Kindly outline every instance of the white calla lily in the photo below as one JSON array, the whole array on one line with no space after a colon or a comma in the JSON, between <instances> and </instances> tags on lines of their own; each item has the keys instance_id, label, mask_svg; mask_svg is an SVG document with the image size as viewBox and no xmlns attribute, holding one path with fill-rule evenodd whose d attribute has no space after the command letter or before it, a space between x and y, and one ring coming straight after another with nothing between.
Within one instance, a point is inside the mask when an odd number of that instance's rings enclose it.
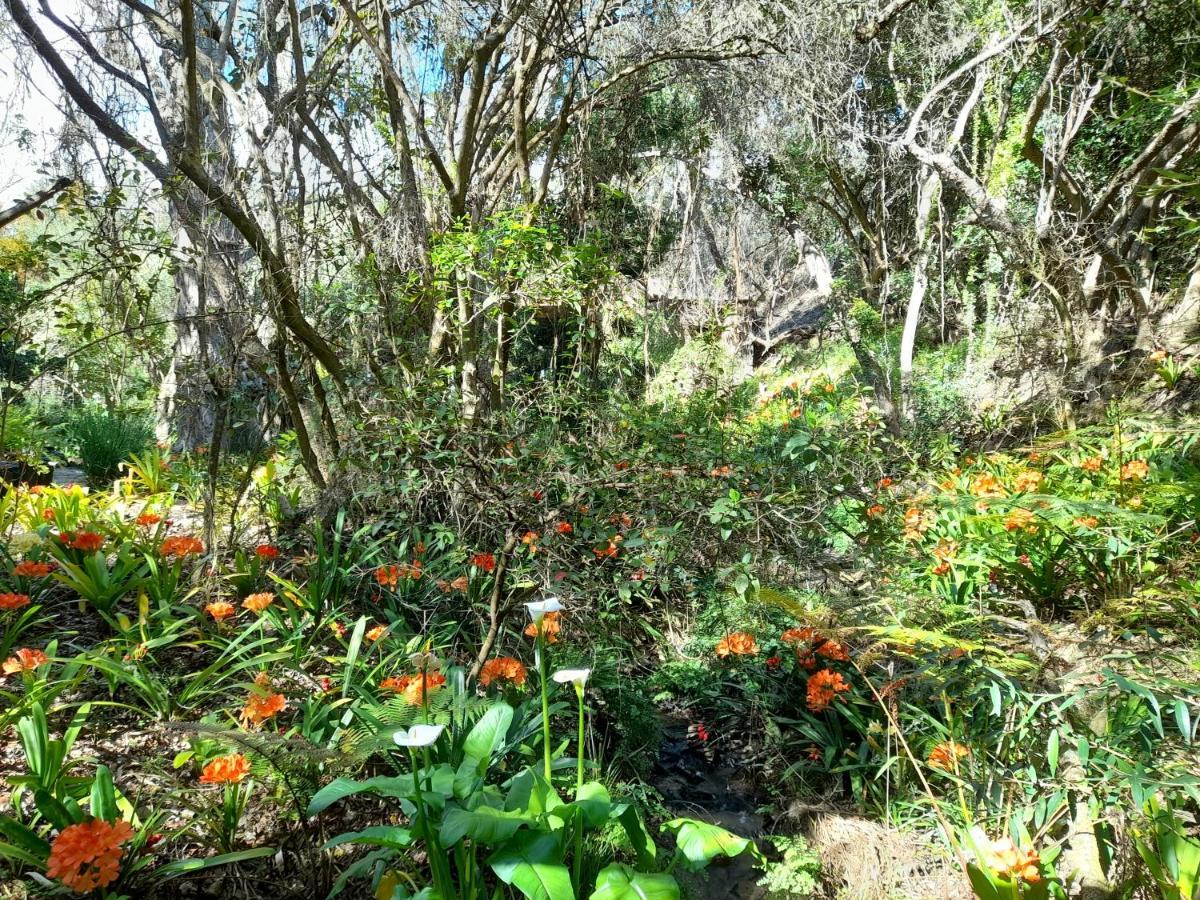
<instances>
[{"instance_id":1,"label":"white calla lily","mask_svg":"<svg viewBox=\"0 0 1200 900\"><path fill-rule=\"evenodd\" d=\"M561 611L563 607L557 597L550 596L540 601L525 603L526 607L532 620L535 624L539 624L547 613L556 613Z\"/></svg>"},{"instance_id":2,"label":"white calla lily","mask_svg":"<svg viewBox=\"0 0 1200 900\"><path fill-rule=\"evenodd\" d=\"M406 731L402 729L394 733L393 740L399 747L414 748L429 747L436 742L446 726L440 724L436 725L419 724L413 726Z\"/></svg>"},{"instance_id":3,"label":"white calla lily","mask_svg":"<svg viewBox=\"0 0 1200 900\"><path fill-rule=\"evenodd\" d=\"M560 684L573 684L578 688L583 688L591 672L591 668L579 668L577 669L562 669L555 672L551 676L554 681Z\"/></svg>"}]
</instances>

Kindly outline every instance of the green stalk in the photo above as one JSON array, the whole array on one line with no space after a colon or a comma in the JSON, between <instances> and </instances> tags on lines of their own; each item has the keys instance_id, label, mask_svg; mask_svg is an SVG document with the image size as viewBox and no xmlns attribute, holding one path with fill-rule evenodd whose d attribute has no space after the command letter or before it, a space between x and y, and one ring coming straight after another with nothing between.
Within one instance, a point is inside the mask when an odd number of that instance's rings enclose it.
<instances>
[{"instance_id":1,"label":"green stalk","mask_svg":"<svg viewBox=\"0 0 1200 900\"><path fill-rule=\"evenodd\" d=\"M578 702L577 780L575 799L579 801L584 781L585 725L584 691L581 685L575 684ZM584 821L582 810L580 808L575 837L575 843L573 863L573 881L575 896L580 897L582 890L582 868Z\"/></svg>"},{"instance_id":2,"label":"green stalk","mask_svg":"<svg viewBox=\"0 0 1200 900\"><path fill-rule=\"evenodd\" d=\"M538 633L537 638L536 651L541 693L543 728L544 760L544 775L548 784L551 780L551 744L549 706L548 701L546 645L543 626L544 620L539 620L536 624Z\"/></svg>"},{"instance_id":3,"label":"green stalk","mask_svg":"<svg viewBox=\"0 0 1200 900\"><path fill-rule=\"evenodd\" d=\"M439 860L439 851L425 807L424 798L419 778L420 767L415 748L408 747L412 769L418 831L422 833L425 839L428 858L435 889L440 896L450 898L453 894L445 892L448 885L443 878L442 864ZM428 755L426 750L426 760Z\"/></svg>"}]
</instances>

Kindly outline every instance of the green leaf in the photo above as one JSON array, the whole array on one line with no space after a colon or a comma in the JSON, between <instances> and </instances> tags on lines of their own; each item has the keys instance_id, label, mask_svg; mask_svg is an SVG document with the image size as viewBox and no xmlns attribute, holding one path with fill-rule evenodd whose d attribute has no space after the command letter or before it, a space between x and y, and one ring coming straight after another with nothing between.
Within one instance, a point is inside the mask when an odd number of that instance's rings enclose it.
<instances>
[{"instance_id":1,"label":"green leaf","mask_svg":"<svg viewBox=\"0 0 1200 900\"><path fill-rule=\"evenodd\" d=\"M381 776L361 781L345 778L337 778L314 795L307 809L307 815L312 816L317 815L334 803L353 795L364 792L374 792L390 797L407 797L412 794L413 782L411 776Z\"/></svg>"},{"instance_id":2,"label":"green leaf","mask_svg":"<svg viewBox=\"0 0 1200 900\"><path fill-rule=\"evenodd\" d=\"M370 827L361 831L344 833L333 838L324 844L322 849L328 849L345 844L351 843L399 849L410 845L413 838L409 829L399 826L384 826Z\"/></svg>"},{"instance_id":3,"label":"green leaf","mask_svg":"<svg viewBox=\"0 0 1200 900\"><path fill-rule=\"evenodd\" d=\"M275 848L265 847L218 855L201 859L189 858L168 863L154 870L155 877L164 878L170 878L233 863L273 856L276 852Z\"/></svg>"},{"instance_id":4,"label":"green leaf","mask_svg":"<svg viewBox=\"0 0 1200 900\"><path fill-rule=\"evenodd\" d=\"M1047 751L1047 760L1052 778L1056 776L1058 767L1060 743L1060 734L1057 728L1051 732L1048 742Z\"/></svg>"},{"instance_id":5,"label":"green leaf","mask_svg":"<svg viewBox=\"0 0 1200 900\"><path fill-rule=\"evenodd\" d=\"M495 845L509 839L524 825L533 824L536 819L519 811L507 811L485 806L472 810L457 808L448 809L443 816L440 834L442 844L448 848L466 836L488 845Z\"/></svg>"},{"instance_id":6,"label":"green leaf","mask_svg":"<svg viewBox=\"0 0 1200 900\"><path fill-rule=\"evenodd\" d=\"M670 830L676 833L676 844L685 861L685 867L692 871L700 871L718 856L733 858L748 850L761 860L763 856L752 841L738 836L718 826L691 819L680 818L671 821L662 826L664 830Z\"/></svg>"},{"instance_id":7,"label":"green leaf","mask_svg":"<svg viewBox=\"0 0 1200 900\"><path fill-rule=\"evenodd\" d=\"M111 824L117 820L117 814L115 790L109 769L105 766L99 765L92 782L90 801L91 813L93 817L101 819Z\"/></svg>"},{"instance_id":8,"label":"green leaf","mask_svg":"<svg viewBox=\"0 0 1200 900\"><path fill-rule=\"evenodd\" d=\"M1191 719L1190 710L1187 701L1181 698L1176 700L1174 707L1174 712L1176 724L1186 744L1192 743L1191 732Z\"/></svg>"},{"instance_id":9,"label":"green leaf","mask_svg":"<svg viewBox=\"0 0 1200 900\"><path fill-rule=\"evenodd\" d=\"M577 808L582 812L585 823L590 828L596 828L604 824L609 817L612 805L610 794L600 782L592 781L582 785L575 800L567 806ZM560 814L564 811L560 809L555 812Z\"/></svg>"},{"instance_id":10,"label":"green leaf","mask_svg":"<svg viewBox=\"0 0 1200 900\"><path fill-rule=\"evenodd\" d=\"M627 804L619 813L617 817L623 828L637 856L638 865L643 868L652 868L655 864L657 853L657 847L652 837L646 828L639 811L635 805Z\"/></svg>"},{"instance_id":11,"label":"green leaf","mask_svg":"<svg viewBox=\"0 0 1200 900\"><path fill-rule=\"evenodd\" d=\"M491 755L504 739L512 723L514 712L512 707L503 703L498 703L487 710L471 730L464 741L463 751L465 756L480 761L490 761Z\"/></svg>"},{"instance_id":12,"label":"green leaf","mask_svg":"<svg viewBox=\"0 0 1200 900\"><path fill-rule=\"evenodd\" d=\"M673 877L667 874L650 874L637 872L626 866L618 864L611 864L600 871L597 877L596 888L590 896L590 900L680 900L680 891L678 885Z\"/></svg>"},{"instance_id":13,"label":"green leaf","mask_svg":"<svg viewBox=\"0 0 1200 900\"><path fill-rule=\"evenodd\" d=\"M516 888L529 900L575 900L569 872L563 861L557 835L550 833L525 831L517 834L510 843L491 856L488 861L493 871L501 881Z\"/></svg>"}]
</instances>

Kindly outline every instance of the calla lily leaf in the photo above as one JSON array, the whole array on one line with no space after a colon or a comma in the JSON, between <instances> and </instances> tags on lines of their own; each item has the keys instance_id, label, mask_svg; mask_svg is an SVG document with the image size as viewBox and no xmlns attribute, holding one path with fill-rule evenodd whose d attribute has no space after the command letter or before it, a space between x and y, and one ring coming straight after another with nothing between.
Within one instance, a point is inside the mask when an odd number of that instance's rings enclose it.
<instances>
[{"instance_id":1,"label":"calla lily leaf","mask_svg":"<svg viewBox=\"0 0 1200 900\"><path fill-rule=\"evenodd\" d=\"M611 864L600 871L597 877L595 890L590 896L590 900L680 900L680 888L673 877L665 873L650 874L637 872L626 866L618 864Z\"/></svg>"},{"instance_id":2,"label":"calla lily leaf","mask_svg":"<svg viewBox=\"0 0 1200 900\"><path fill-rule=\"evenodd\" d=\"M752 840L738 836L718 826L692 819L680 818L664 824L663 829L675 832L677 847L682 856L685 867L692 871L701 871L714 859L721 856L733 858L748 850L759 859L764 858Z\"/></svg>"}]
</instances>

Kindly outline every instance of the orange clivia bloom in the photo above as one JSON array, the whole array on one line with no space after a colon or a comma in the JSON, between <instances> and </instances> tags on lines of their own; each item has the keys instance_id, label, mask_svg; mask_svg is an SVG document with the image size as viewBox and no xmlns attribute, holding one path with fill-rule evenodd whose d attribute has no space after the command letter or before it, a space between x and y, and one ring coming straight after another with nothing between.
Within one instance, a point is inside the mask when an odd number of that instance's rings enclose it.
<instances>
[{"instance_id":1,"label":"orange clivia bloom","mask_svg":"<svg viewBox=\"0 0 1200 900\"><path fill-rule=\"evenodd\" d=\"M894 483L893 479L890 477L882 477L877 483L877 488L881 490L889 489Z\"/></svg>"},{"instance_id":2,"label":"orange clivia bloom","mask_svg":"<svg viewBox=\"0 0 1200 900\"><path fill-rule=\"evenodd\" d=\"M540 535L535 531L529 530L524 533L521 538L522 544L529 546L532 550L536 550L536 545Z\"/></svg>"},{"instance_id":3,"label":"orange clivia bloom","mask_svg":"<svg viewBox=\"0 0 1200 900\"><path fill-rule=\"evenodd\" d=\"M734 655L755 655L760 651L755 638L752 634L745 632L732 632L718 642L715 649L716 656L724 658Z\"/></svg>"},{"instance_id":4,"label":"orange clivia bloom","mask_svg":"<svg viewBox=\"0 0 1200 900\"><path fill-rule=\"evenodd\" d=\"M731 475L733 470L730 465L726 464L721 466L715 467L710 471L709 475L714 478L727 477Z\"/></svg>"},{"instance_id":5,"label":"orange clivia bloom","mask_svg":"<svg viewBox=\"0 0 1200 900\"><path fill-rule=\"evenodd\" d=\"M904 536L906 540L914 541L919 539L933 524L933 514L923 512L919 507L913 506L907 509L904 515Z\"/></svg>"},{"instance_id":6,"label":"orange clivia bloom","mask_svg":"<svg viewBox=\"0 0 1200 900\"><path fill-rule=\"evenodd\" d=\"M486 572L491 572L495 570L496 566L496 561L493 553L477 553L472 556L470 561L472 565Z\"/></svg>"},{"instance_id":7,"label":"orange clivia bloom","mask_svg":"<svg viewBox=\"0 0 1200 900\"><path fill-rule=\"evenodd\" d=\"M520 686L525 684L527 676L526 668L520 661L511 657L496 657L487 661L480 670L479 681L482 686L487 687L495 680L504 681Z\"/></svg>"},{"instance_id":8,"label":"orange clivia bloom","mask_svg":"<svg viewBox=\"0 0 1200 900\"><path fill-rule=\"evenodd\" d=\"M191 555L198 555L204 552L204 545L199 539L189 536L173 536L165 539L160 546L160 554L166 558L172 558L181 560Z\"/></svg>"},{"instance_id":9,"label":"orange clivia bloom","mask_svg":"<svg viewBox=\"0 0 1200 900\"><path fill-rule=\"evenodd\" d=\"M614 558L618 555L619 549L617 545L622 540L622 535L617 535L608 541L607 546L593 549L593 552L597 559Z\"/></svg>"},{"instance_id":10,"label":"orange clivia bloom","mask_svg":"<svg viewBox=\"0 0 1200 900\"><path fill-rule=\"evenodd\" d=\"M1028 533L1036 533L1038 527L1035 516L1031 511L1021 508L1015 508L1003 519L1004 528L1008 531L1022 530Z\"/></svg>"},{"instance_id":11,"label":"orange clivia bloom","mask_svg":"<svg viewBox=\"0 0 1200 900\"><path fill-rule=\"evenodd\" d=\"M347 627L339 621L334 620L329 623L330 630L339 638L344 638L347 632Z\"/></svg>"},{"instance_id":12,"label":"orange clivia bloom","mask_svg":"<svg viewBox=\"0 0 1200 900\"><path fill-rule=\"evenodd\" d=\"M387 627L383 625L377 625L366 631L364 636L369 640L373 642L377 641L385 635L387 631Z\"/></svg>"},{"instance_id":13,"label":"orange clivia bloom","mask_svg":"<svg viewBox=\"0 0 1200 900\"><path fill-rule=\"evenodd\" d=\"M982 473L975 476L971 481L970 492L977 497L1002 497L1006 494L999 481L992 475L988 473Z\"/></svg>"},{"instance_id":14,"label":"orange clivia bloom","mask_svg":"<svg viewBox=\"0 0 1200 900\"><path fill-rule=\"evenodd\" d=\"M1099 471L1103 465L1102 457L1096 456L1083 459L1078 465L1084 471L1093 473Z\"/></svg>"},{"instance_id":15,"label":"orange clivia bloom","mask_svg":"<svg viewBox=\"0 0 1200 900\"><path fill-rule=\"evenodd\" d=\"M792 628L783 632L780 638L782 642L792 644L807 643L824 640L822 636L814 629L810 627L804 627L802 628Z\"/></svg>"},{"instance_id":16,"label":"orange clivia bloom","mask_svg":"<svg viewBox=\"0 0 1200 900\"><path fill-rule=\"evenodd\" d=\"M30 604L30 599L28 595L19 593L0 593L0 611L14 611L22 608Z\"/></svg>"},{"instance_id":17,"label":"orange clivia bloom","mask_svg":"<svg viewBox=\"0 0 1200 900\"><path fill-rule=\"evenodd\" d=\"M952 771L957 768L957 761L970 756L970 751L967 747L952 740L937 744L930 752L927 762L930 767L948 771Z\"/></svg>"},{"instance_id":18,"label":"orange clivia bloom","mask_svg":"<svg viewBox=\"0 0 1200 900\"><path fill-rule=\"evenodd\" d=\"M401 694L409 705L417 706L425 703L429 695L437 691L446 683L446 679L441 673L434 671L425 672L423 678L420 673L395 677L390 677L383 680L379 685L380 689Z\"/></svg>"},{"instance_id":19,"label":"orange clivia bloom","mask_svg":"<svg viewBox=\"0 0 1200 900\"><path fill-rule=\"evenodd\" d=\"M78 893L87 893L107 886L117 879L123 851L120 846L131 839L135 833L129 823L123 820L111 824L100 818L69 826L61 831L52 844L46 874Z\"/></svg>"},{"instance_id":20,"label":"orange clivia bloom","mask_svg":"<svg viewBox=\"0 0 1200 900\"><path fill-rule=\"evenodd\" d=\"M45 653L39 650L27 648L20 648L15 651L14 655L4 661L0 668L4 676L25 671L31 671L49 662L48 658Z\"/></svg>"},{"instance_id":21,"label":"orange clivia bloom","mask_svg":"<svg viewBox=\"0 0 1200 900\"><path fill-rule=\"evenodd\" d=\"M1120 478L1123 480L1141 480L1147 477L1150 471L1148 463L1143 460L1138 459L1129 461L1122 466L1120 470Z\"/></svg>"},{"instance_id":22,"label":"orange clivia bloom","mask_svg":"<svg viewBox=\"0 0 1200 900\"><path fill-rule=\"evenodd\" d=\"M93 532L81 531L79 532L63 532L59 534L59 540L68 547L85 552L94 552L100 550L104 543L103 535Z\"/></svg>"},{"instance_id":23,"label":"orange clivia bloom","mask_svg":"<svg viewBox=\"0 0 1200 900\"><path fill-rule=\"evenodd\" d=\"M991 842L989 847L985 849L983 863L996 874L1010 881L1020 880L1030 884L1035 884L1041 882L1040 861L1038 855L1033 849L1023 849L1014 845L1010 839L1006 837Z\"/></svg>"},{"instance_id":24,"label":"orange clivia bloom","mask_svg":"<svg viewBox=\"0 0 1200 900\"><path fill-rule=\"evenodd\" d=\"M270 607L275 598L272 593L265 592L252 594L246 597L242 604L243 608L250 610L255 613L260 614Z\"/></svg>"},{"instance_id":25,"label":"orange clivia bloom","mask_svg":"<svg viewBox=\"0 0 1200 900\"><path fill-rule=\"evenodd\" d=\"M1039 472L1032 470L1025 470L1017 474L1014 483L1014 487L1017 492L1027 493L1036 491L1040 487L1044 480L1044 476Z\"/></svg>"},{"instance_id":26,"label":"orange clivia bloom","mask_svg":"<svg viewBox=\"0 0 1200 900\"><path fill-rule=\"evenodd\" d=\"M54 569L55 565L51 562L38 562L29 560L25 560L15 566L12 571L13 576L35 578L48 576Z\"/></svg>"},{"instance_id":27,"label":"orange clivia bloom","mask_svg":"<svg viewBox=\"0 0 1200 900\"><path fill-rule=\"evenodd\" d=\"M236 615L236 610L232 603L225 601L213 601L205 605L205 611L217 622L221 622L228 618Z\"/></svg>"},{"instance_id":28,"label":"orange clivia bloom","mask_svg":"<svg viewBox=\"0 0 1200 900\"><path fill-rule=\"evenodd\" d=\"M262 723L287 708L286 700L282 694L274 693L266 694L252 694L248 697L241 716L243 722L256 725Z\"/></svg>"},{"instance_id":29,"label":"orange clivia bloom","mask_svg":"<svg viewBox=\"0 0 1200 900\"><path fill-rule=\"evenodd\" d=\"M255 547L254 553L260 560L265 561L273 560L279 557L280 551L276 546L269 544L260 544Z\"/></svg>"},{"instance_id":30,"label":"orange clivia bloom","mask_svg":"<svg viewBox=\"0 0 1200 900\"><path fill-rule=\"evenodd\" d=\"M874 504L866 508L865 513L868 518L876 518L884 514L886 510L884 506L880 504Z\"/></svg>"},{"instance_id":31,"label":"orange clivia bloom","mask_svg":"<svg viewBox=\"0 0 1200 900\"><path fill-rule=\"evenodd\" d=\"M548 612L541 618L541 631L547 643L552 644L557 642L561 627L560 612ZM524 630L524 635L534 638L538 637L538 624L531 622Z\"/></svg>"},{"instance_id":32,"label":"orange clivia bloom","mask_svg":"<svg viewBox=\"0 0 1200 900\"><path fill-rule=\"evenodd\" d=\"M817 654L831 660L838 661L849 661L850 657L848 650L844 645L837 641L831 639L823 642L815 649Z\"/></svg>"},{"instance_id":33,"label":"orange clivia bloom","mask_svg":"<svg viewBox=\"0 0 1200 900\"><path fill-rule=\"evenodd\" d=\"M574 529L572 524L569 522L561 521L556 524L555 529L558 534L563 535L567 535L573 533Z\"/></svg>"},{"instance_id":34,"label":"orange clivia bloom","mask_svg":"<svg viewBox=\"0 0 1200 900\"><path fill-rule=\"evenodd\" d=\"M136 518L135 523L138 527L147 528L152 527L158 524L162 521L162 516L158 514L149 512L143 512Z\"/></svg>"},{"instance_id":35,"label":"orange clivia bloom","mask_svg":"<svg viewBox=\"0 0 1200 900\"><path fill-rule=\"evenodd\" d=\"M213 759L203 769L199 782L207 784L237 784L246 779L250 773L250 764L246 757L240 754L235 753Z\"/></svg>"},{"instance_id":36,"label":"orange clivia bloom","mask_svg":"<svg viewBox=\"0 0 1200 900\"><path fill-rule=\"evenodd\" d=\"M810 711L819 712L827 709L840 693L850 692L850 687L841 674L828 669L822 669L814 674L808 679L807 690L807 704Z\"/></svg>"},{"instance_id":37,"label":"orange clivia bloom","mask_svg":"<svg viewBox=\"0 0 1200 900\"><path fill-rule=\"evenodd\" d=\"M1100 523L1099 519L1093 516L1082 516L1073 519L1073 524L1079 527L1090 529L1094 529L1098 527Z\"/></svg>"},{"instance_id":38,"label":"orange clivia bloom","mask_svg":"<svg viewBox=\"0 0 1200 900\"><path fill-rule=\"evenodd\" d=\"M400 576L399 568L395 565L386 565L378 567L375 571L375 579L380 586L397 586Z\"/></svg>"},{"instance_id":39,"label":"orange clivia bloom","mask_svg":"<svg viewBox=\"0 0 1200 900\"><path fill-rule=\"evenodd\" d=\"M450 587L455 590L460 591L467 591L469 584L468 576L462 575L450 582Z\"/></svg>"},{"instance_id":40,"label":"orange clivia bloom","mask_svg":"<svg viewBox=\"0 0 1200 900\"><path fill-rule=\"evenodd\" d=\"M931 571L936 576L942 576L948 574L951 570L951 564L947 561L941 561L934 566Z\"/></svg>"}]
</instances>

